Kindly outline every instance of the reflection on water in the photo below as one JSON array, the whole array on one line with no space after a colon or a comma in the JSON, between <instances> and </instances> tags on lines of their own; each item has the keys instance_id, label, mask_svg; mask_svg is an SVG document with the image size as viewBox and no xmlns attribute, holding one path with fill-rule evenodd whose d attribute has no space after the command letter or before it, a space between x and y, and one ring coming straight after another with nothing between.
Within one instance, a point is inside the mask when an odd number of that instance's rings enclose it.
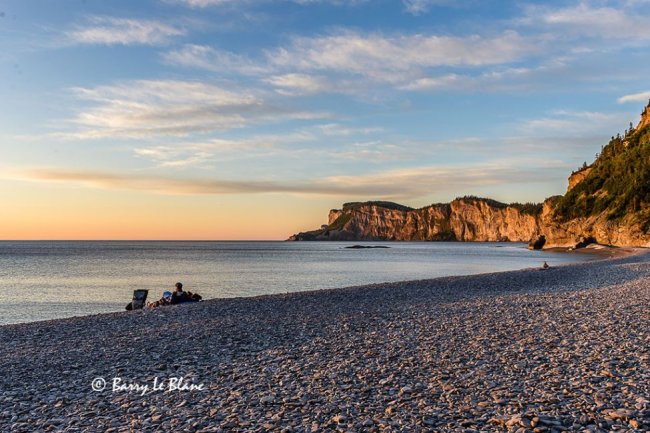
<instances>
[{"instance_id":1,"label":"reflection on water","mask_svg":"<svg viewBox=\"0 0 650 433\"><path fill-rule=\"evenodd\" d=\"M586 255L529 251L523 243L427 243L423 242L371 243L391 247L386 249L346 249L354 243L346 242L319 243L304 242L0 242L0 276L5 288L4 300L0 306L0 324L42 320L122 310L136 288L150 289L150 297L157 298L163 290L170 290L176 281L182 281L187 289L201 294L205 298L246 296L340 287L373 283L501 271L540 266L545 260L551 265L592 259Z\"/></svg>"}]
</instances>

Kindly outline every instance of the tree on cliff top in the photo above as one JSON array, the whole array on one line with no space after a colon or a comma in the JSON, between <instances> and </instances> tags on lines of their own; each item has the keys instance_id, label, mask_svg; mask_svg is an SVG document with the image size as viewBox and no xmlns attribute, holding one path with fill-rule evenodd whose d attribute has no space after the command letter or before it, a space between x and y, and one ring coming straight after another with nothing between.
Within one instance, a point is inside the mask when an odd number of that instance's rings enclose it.
<instances>
[{"instance_id":1,"label":"tree on cliff top","mask_svg":"<svg viewBox=\"0 0 650 433\"><path fill-rule=\"evenodd\" d=\"M610 140L592 165L592 170L585 179L568 192L559 200L555 209L557 216L564 221L580 217L587 217L605 212L609 219L618 219L630 214L635 214L643 224L650 221L650 210L648 206L650 202L650 124L628 132L628 136L622 137L618 135Z\"/></svg>"}]
</instances>

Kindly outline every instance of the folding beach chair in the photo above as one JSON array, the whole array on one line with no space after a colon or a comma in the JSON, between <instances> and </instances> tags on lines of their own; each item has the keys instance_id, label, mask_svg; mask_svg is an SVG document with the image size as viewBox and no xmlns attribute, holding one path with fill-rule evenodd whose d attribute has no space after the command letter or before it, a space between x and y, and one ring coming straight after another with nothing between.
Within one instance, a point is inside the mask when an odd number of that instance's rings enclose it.
<instances>
[{"instance_id":1,"label":"folding beach chair","mask_svg":"<svg viewBox=\"0 0 650 433\"><path fill-rule=\"evenodd\" d=\"M134 290L133 296L131 304L132 310L142 309L145 305L148 293L148 290L142 289L137 289L139 290Z\"/></svg>"}]
</instances>

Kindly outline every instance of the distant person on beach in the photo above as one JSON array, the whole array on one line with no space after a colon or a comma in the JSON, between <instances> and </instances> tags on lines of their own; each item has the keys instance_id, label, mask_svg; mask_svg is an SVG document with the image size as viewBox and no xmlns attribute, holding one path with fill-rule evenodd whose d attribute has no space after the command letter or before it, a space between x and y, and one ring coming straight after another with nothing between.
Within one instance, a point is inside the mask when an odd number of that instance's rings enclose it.
<instances>
[{"instance_id":1,"label":"distant person on beach","mask_svg":"<svg viewBox=\"0 0 650 433\"><path fill-rule=\"evenodd\" d=\"M147 308L148 307L152 308L165 305L169 305L171 304L172 292L168 291L164 291L162 295L161 299L157 301L150 303L147 304Z\"/></svg>"},{"instance_id":2,"label":"distant person on beach","mask_svg":"<svg viewBox=\"0 0 650 433\"><path fill-rule=\"evenodd\" d=\"M173 293L172 294L171 300L171 304L177 304L185 302L188 300L188 293L183 291L183 285L180 281L175 284L175 289Z\"/></svg>"},{"instance_id":3,"label":"distant person on beach","mask_svg":"<svg viewBox=\"0 0 650 433\"><path fill-rule=\"evenodd\" d=\"M203 299L201 296L188 291L183 291L183 285L180 281L175 284L174 292L165 291L161 299L155 302L148 304L148 307L154 308L159 306L170 305L174 305L189 302L197 302Z\"/></svg>"}]
</instances>

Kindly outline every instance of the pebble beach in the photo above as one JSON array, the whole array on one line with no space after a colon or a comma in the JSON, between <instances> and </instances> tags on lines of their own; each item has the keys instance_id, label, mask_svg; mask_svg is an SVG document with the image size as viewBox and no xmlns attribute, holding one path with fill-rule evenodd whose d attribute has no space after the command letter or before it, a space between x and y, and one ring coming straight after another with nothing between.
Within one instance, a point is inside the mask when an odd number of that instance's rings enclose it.
<instances>
[{"instance_id":1,"label":"pebble beach","mask_svg":"<svg viewBox=\"0 0 650 433\"><path fill-rule=\"evenodd\" d=\"M0 432L14 432L308 432L645 432L650 430L650 253L640 250L626 256L556 267L375 285L262 297L210 300L199 303L0 327Z\"/></svg>"}]
</instances>

